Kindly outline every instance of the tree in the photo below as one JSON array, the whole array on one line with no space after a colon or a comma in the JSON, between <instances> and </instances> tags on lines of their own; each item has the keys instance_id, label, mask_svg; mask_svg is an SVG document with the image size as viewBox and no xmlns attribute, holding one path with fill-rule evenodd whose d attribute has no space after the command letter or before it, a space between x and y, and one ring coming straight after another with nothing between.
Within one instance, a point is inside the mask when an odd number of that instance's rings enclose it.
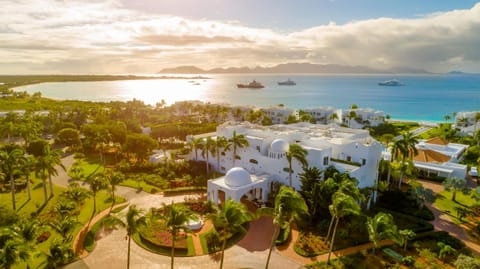
<instances>
[{"instance_id":1,"label":"tree","mask_svg":"<svg viewBox=\"0 0 480 269\"><path fill-rule=\"evenodd\" d=\"M135 157L141 161L145 161L153 149L158 148L158 142L149 136L142 134L130 134L132 135L127 135L126 142L124 146L125 147L125 151L134 154Z\"/></svg>"},{"instance_id":2,"label":"tree","mask_svg":"<svg viewBox=\"0 0 480 269\"><path fill-rule=\"evenodd\" d=\"M93 198L94 202L93 206L93 210L92 214L96 213L96 196L99 191L107 188L108 184L104 174L98 174L94 175L89 179L86 181L89 183L89 187L92 193Z\"/></svg>"},{"instance_id":3,"label":"tree","mask_svg":"<svg viewBox=\"0 0 480 269\"><path fill-rule=\"evenodd\" d=\"M454 177L450 178L446 178L443 183L445 190L450 191L452 191L452 195L451 199L452 201L456 201L456 194L457 190L460 190L465 189L466 185L466 181L467 180Z\"/></svg>"},{"instance_id":4,"label":"tree","mask_svg":"<svg viewBox=\"0 0 480 269\"><path fill-rule=\"evenodd\" d=\"M378 246L379 242L384 239L392 239L396 238L398 233L396 225L394 223L393 216L390 214L382 212L378 212L374 217L367 217L367 222L366 222L369 239L374 244L373 253L375 255L375 250Z\"/></svg>"},{"instance_id":5,"label":"tree","mask_svg":"<svg viewBox=\"0 0 480 269\"><path fill-rule=\"evenodd\" d=\"M216 151L214 141L211 137L207 137L207 138L203 140L202 147L202 156L205 160L206 166L206 170L207 176L209 173L209 157L210 153L213 157L215 157Z\"/></svg>"},{"instance_id":6,"label":"tree","mask_svg":"<svg viewBox=\"0 0 480 269\"><path fill-rule=\"evenodd\" d=\"M457 259L454 263L455 267L458 269L480 269L480 260L477 259L466 255L465 254L461 254L459 255L458 255Z\"/></svg>"},{"instance_id":7,"label":"tree","mask_svg":"<svg viewBox=\"0 0 480 269\"><path fill-rule=\"evenodd\" d=\"M338 224L341 218L350 215L358 215L360 212L360 207L354 199L350 196L339 191L336 191L332 198L332 203L329 207L330 212L332 219L330 226L335 222L332 234L329 251L328 255L327 262L330 263L330 259L331 253L333 249L336 232ZM329 238L329 231L325 240L327 241Z\"/></svg>"},{"instance_id":8,"label":"tree","mask_svg":"<svg viewBox=\"0 0 480 269\"><path fill-rule=\"evenodd\" d=\"M37 157L37 161L35 170L38 176L42 179L43 183L45 200L45 205L47 202L47 197L46 180L48 177L49 181L50 193L50 197L54 197L53 185L52 180L52 176L58 175L58 172L56 166L58 166L64 170L66 170L64 166L61 161L62 150L52 150L50 145L46 144L43 150L42 155Z\"/></svg>"},{"instance_id":9,"label":"tree","mask_svg":"<svg viewBox=\"0 0 480 269\"><path fill-rule=\"evenodd\" d=\"M322 172L316 167L314 166L312 167L304 167L304 172L300 174L301 188L299 192L301 194L305 201L309 210L312 220L312 222L316 222L318 216L317 211L320 207L320 189L321 185L320 181L322 176Z\"/></svg>"},{"instance_id":10,"label":"tree","mask_svg":"<svg viewBox=\"0 0 480 269\"><path fill-rule=\"evenodd\" d=\"M235 167L235 160L237 157L237 148L249 147L249 143L245 136L242 134L237 135L236 130L235 129L233 132L232 138L228 140L231 144L233 148L233 167Z\"/></svg>"},{"instance_id":11,"label":"tree","mask_svg":"<svg viewBox=\"0 0 480 269\"><path fill-rule=\"evenodd\" d=\"M406 252L408 241L414 238L415 238L416 234L415 232L409 229L403 229L405 230L400 230L399 229L398 234L400 241L400 243L403 247Z\"/></svg>"},{"instance_id":12,"label":"tree","mask_svg":"<svg viewBox=\"0 0 480 269\"><path fill-rule=\"evenodd\" d=\"M278 193L275 198L274 206L273 211L273 220L274 230L265 268L268 269L272 251L275 244L275 241L280 233L280 229L290 230L291 223L294 221L299 221L303 218L308 217L308 208L304 200L299 193L292 189L282 184Z\"/></svg>"},{"instance_id":13,"label":"tree","mask_svg":"<svg viewBox=\"0 0 480 269\"><path fill-rule=\"evenodd\" d=\"M54 269L59 268L63 265L67 264L69 262L73 259L75 255L72 249L68 243L63 242L56 240L51 243L48 250L48 253L45 253L46 261L41 265L44 265L44 268Z\"/></svg>"},{"instance_id":14,"label":"tree","mask_svg":"<svg viewBox=\"0 0 480 269\"><path fill-rule=\"evenodd\" d=\"M75 228L79 223L78 221L77 221L73 218L69 216L62 216L61 219L55 222L50 223L50 226L57 232L62 236L62 242L65 243L69 242L73 238L72 234Z\"/></svg>"},{"instance_id":15,"label":"tree","mask_svg":"<svg viewBox=\"0 0 480 269\"><path fill-rule=\"evenodd\" d=\"M59 131L57 135L58 142L65 145L70 147L79 145L80 143L80 134L78 130L71 128L64 128Z\"/></svg>"},{"instance_id":16,"label":"tree","mask_svg":"<svg viewBox=\"0 0 480 269\"><path fill-rule=\"evenodd\" d=\"M203 138L198 138L192 137L188 144L190 148L190 151L194 151L195 155L195 161L198 161L198 149L199 149L201 144L203 140Z\"/></svg>"},{"instance_id":17,"label":"tree","mask_svg":"<svg viewBox=\"0 0 480 269\"><path fill-rule=\"evenodd\" d=\"M213 224L215 230L219 235L222 241L220 269L224 268L223 267L224 257L224 252L228 238L239 232L246 232L244 225L246 223L253 219L253 217L244 204L228 198L220 208L216 207L215 212L207 215L207 218L211 220Z\"/></svg>"},{"instance_id":18,"label":"tree","mask_svg":"<svg viewBox=\"0 0 480 269\"><path fill-rule=\"evenodd\" d=\"M392 152L394 159L401 159L401 168L400 166L401 171L399 181L399 189L402 183L405 170L408 166L407 160L412 157L419 153L415 146L418 142L413 133L409 132L405 132L402 136L402 138L394 142L394 144L392 148Z\"/></svg>"},{"instance_id":19,"label":"tree","mask_svg":"<svg viewBox=\"0 0 480 269\"><path fill-rule=\"evenodd\" d=\"M448 115L444 115L444 118L447 123L451 120L451 116L447 114Z\"/></svg>"},{"instance_id":20,"label":"tree","mask_svg":"<svg viewBox=\"0 0 480 269\"><path fill-rule=\"evenodd\" d=\"M333 121L338 120L339 116L338 118L338 114L334 112L335 113L332 113L329 117L330 122L335 122Z\"/></svg>"},{"instance_id":21,"label":"tree","mask_svg":"<svg viewBox=\"0 0 480 269\"><path fill-rule=\"evenodd\" d=\"M30 174L34 169L35 164L35 160L32 155L24 155L24 162L20 169L25 177L26 181L26 186L27 190L28 200L31 200L31 191Z\"/></svg>"},{"instance_id":22,"label":"tree","mask_svg":"<svg viewBox=\"0 0 480 269\"><path fill-rule=\"evenodd\" d=\"M120 172L116 172L111 170L108 170L106 173L106 178L110 186L111 196L112 204L110 208L109 213L110 214L112 210L116 200L115 199L115 192L116 186L125 180L125 176L124 174Z\"/></svg>"},{"instance_id":23,"label":"tree","mask_svg":"<svg viewBox=\"0 0 480 269\"><path fill-rule=\"evenodd\" d=\"M126 227L127 233L128 246L127 251L127 269L131 268L130 267L130 257L131 239L132 235L133 235L138 232L139 226L145 224L145 219L144 215L143 210L137 208L136 205L130 205L126 215L126 222L122 224Z\"/></svg>"},{"instance_id":24,"label":"tree","mask_svg":"<svg viewBox=\"0 0 480 269\"><path fill-rule=\"evenodd\" d=\"M188 221L194 217L193 212L187 207L183 205L179 204L174 204L172 200L172 204L168 206L164 205L166 226L170 234L172 239L171 252L171 269L175 268L174 267L175 247L175 242L177 238L178 233L182 230L188 230Z\"/></svg>"},{"instance_id":25,"label":"tree","mask_svg":"<svg viewBox=\"0 0 480 269\"><path fill-rule=\"evenodd\" d=\"M13 147L9 148L5 147L0 151L0 164L3 170L8 177L10 182L11 187L12 207L14 211L16 210L15 191L15 182L14 175L15 171L21 167L25 161L24 153L22 149Z\"/></svg>"},{"instance_id":26,"label":"tree","mask_svg":"<svg viewBox=\"0 0 480 269\"><path fill-rule=\"evenodd\" d=\"M8 240L1 246L0 253L0 266L6 269L10 269L13 265L20 261L27 261L30 257L30 250L26 244L21 240L12 238Z\"/></svg>"},{"instance_id":27,"label":"tree","mask_svg":"<svg viewBox=\"0 0 480 269\"><path fill-rule=\"evenodd\" d=\"M226 151L230 149L229 148L230 144L229 144L227 139L224 136L218 137L218 135L214 141L214 147L216 151L217 165L217 169L220 170L220 157L221 153L220 150Z\"/></svg>"},{"instance_id":28,"label":"tree","mask_svg":"<svg viewBox=\"0 0 480 269\"><path fill-rule=\"evenodd\" d=\"M306 157L308 154L307 150L306 150L299 145L297 144L291 144L290 143L288 151L284 154L286 154L286 158L288 162L289 167L289 186L292 187L292 171L293 173L292 164L292 160L294 159L298 161L302 166L303 167L307 166L308 164Z\"/></svg>"}]
</instances>

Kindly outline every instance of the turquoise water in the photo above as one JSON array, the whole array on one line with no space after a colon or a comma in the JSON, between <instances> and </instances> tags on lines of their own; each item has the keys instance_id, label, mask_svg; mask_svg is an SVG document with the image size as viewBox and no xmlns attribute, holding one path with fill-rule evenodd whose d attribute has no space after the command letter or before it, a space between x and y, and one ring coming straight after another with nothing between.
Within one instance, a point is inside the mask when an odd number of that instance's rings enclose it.
<instances>
[{"instance_id":1,"label":"turquoise water","mask_svg":"<svg viewBox=\"0 0 480 269\"><path fill-rule=\"evenodd\" d=\"M430 75L420 76L364 75L317 75L295 74L282 75L274 74L244 74L232 75L207 75L212 78L207 80L199 79L192 81L187 79L114 81L45 83L20 87L16 90L32 93L40 91L44 96L59 99L74 99L92 101L130 100L134 98L153 105L163 99L168 104L183 100L198 100L215 103L227 103L235 105L250 105L262 107L279 104L294 108L308 108L324 106L330 106L340 108L347 108L354 103L361 107L369 107L383 111L394 119L428 121L443 121L444 116L453 112L464 111L480 110L480 75ZM236 83L249 83L253 78L265 85L265 89L237 89ZM384 86L378 86L378 82L394 78L400 80L405 86L392 87ZM297 86L278 86L276 81L282 81L289 78L297 82Z\"/></svg>"}]
</instances>

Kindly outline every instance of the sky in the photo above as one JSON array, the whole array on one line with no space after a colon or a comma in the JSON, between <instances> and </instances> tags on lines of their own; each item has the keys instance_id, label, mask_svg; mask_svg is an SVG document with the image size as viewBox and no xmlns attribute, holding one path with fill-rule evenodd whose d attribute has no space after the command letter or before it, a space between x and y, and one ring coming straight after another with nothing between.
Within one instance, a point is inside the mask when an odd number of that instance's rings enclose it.
<instances>
[{"instance_id":1,"label":"sky","mask_svg":"<svg viewBox=\"0 0 480 269\"><path fill-rule=\"evenodd\" d=\"M480 73L480 2L465 0L296 0L135 0L0 0L0 74L136 74L155 73L164 68L189 65L206 69L219 67L270 66L292 62L306 62L320 64L360 65L381 69L396 67L409 67L425 69L432 72L447 72L453 70Z\"/></svg>"}]
</instances>

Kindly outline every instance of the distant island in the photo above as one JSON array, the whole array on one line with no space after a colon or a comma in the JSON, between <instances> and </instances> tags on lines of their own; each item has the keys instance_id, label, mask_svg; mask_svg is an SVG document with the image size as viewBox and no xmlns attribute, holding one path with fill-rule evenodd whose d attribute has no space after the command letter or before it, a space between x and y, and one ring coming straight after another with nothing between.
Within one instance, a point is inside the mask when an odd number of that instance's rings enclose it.
<instances>
[{"instance_id":1,"label":"distant island","mask_svg":"<svg viewBox=\"0 0 480 269\"><path fill-rule=\"evenodd\" d=\"M434 74L426 70L407 67L397 67L384 70L380 69L377 69L365 66L352 66L332 64L293 63L287 63L285 64L281 64L270 67L262 67L258 66L253 68L244 67L215 68L206 70L193 66L182 66L171 68L165 68L158 72L161 74L214 74L237 73L304 73L327 74Z\"/></svg>"}]
</instances>

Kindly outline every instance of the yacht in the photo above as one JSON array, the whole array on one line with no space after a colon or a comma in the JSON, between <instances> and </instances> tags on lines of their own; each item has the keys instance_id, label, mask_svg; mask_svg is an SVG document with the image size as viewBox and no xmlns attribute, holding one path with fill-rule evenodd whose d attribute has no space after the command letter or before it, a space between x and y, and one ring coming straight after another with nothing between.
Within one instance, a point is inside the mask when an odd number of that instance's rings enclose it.
<instances>
[{"instance_id":1,"label":"yacht","mask_svg":"<svg viewBox=\"0 0 480 269\"><path fill-rule=\"evenodd\" d=\"M391 79L393 80L382 81L384 82L379 82L378 85L383 86L402 86L406 85L402 83L395 79Z\"/></svg>"},{"instance_id":2,"label":"yacht","mask_svg":"<svg viewBox=\"0 0 480 269\"><path fill-rule=\"evenodd\" d=\"M260 82L258 82L255 80L254 80L248 84L237 84L237 87L240 88L252 88L256 89L260 88L264 88L264 84L263 86Z\"/></svg>"},{"instance_id":3,"label":"yacht","mask_svg":"<svg viewBox=\"0 0 480 269\"><path fill-rule=\"evenodd\" d=\"M295 85L297 84L289 78L287 81L278 82L278 85L286 85L290 86Z\"/></svg>"}]
</instances>

